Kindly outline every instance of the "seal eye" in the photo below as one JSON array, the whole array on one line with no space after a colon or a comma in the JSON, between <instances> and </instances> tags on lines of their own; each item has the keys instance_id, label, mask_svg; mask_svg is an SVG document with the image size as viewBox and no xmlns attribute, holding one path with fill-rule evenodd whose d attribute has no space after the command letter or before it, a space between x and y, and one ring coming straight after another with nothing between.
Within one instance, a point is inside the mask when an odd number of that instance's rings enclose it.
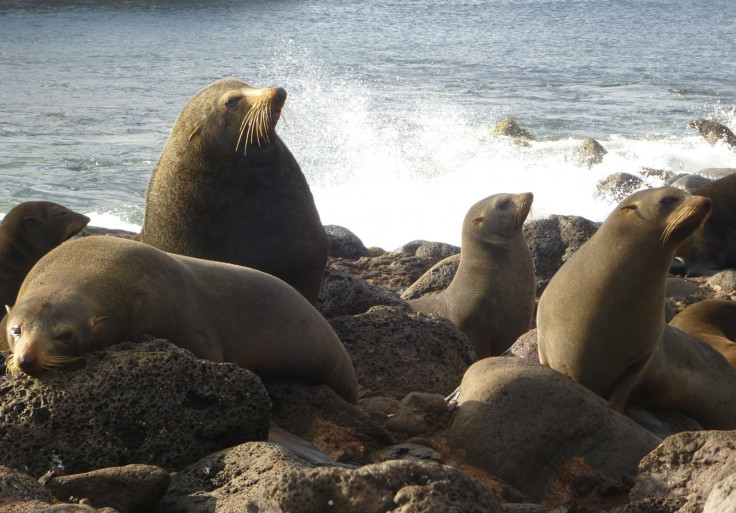
<instances>
[{"instance_id":1,"label":"seal eye","mask_svg":"<svg viewBox=\"0 0 736 513\"><path fill-rule=\"evenodd\" d=\"M66 330L57 335L55 340L62 343L63 344L69 344L73 338L73 334L71 330Z\"/></svg>"},{"instance_id":2,"label":"seal eye","mask_svg":"<svg viewBox=\"0 0 736 513\"><path fill-rule=\"evenodd\" d=\"M238 105L239 101L243 98L238 96L239 97L232 97L227 99L224 104L227 108L231 109L235 109Z\"/></svg>"},{"instance_id":3,"label":"seal eye","mask_svg":"<svg viewBox=\"0 0 736 513\"><path fill-rule=\"evenodd\" d=\"M666 196L660 200L660 205L663 207L668 207L674 204L678 201L678 198L677 198L673 196Z\"/></svg>"},{"instance_id":4,"label":"seal eye","mask_svg":"<svg viewBox=\"0 0 736 513\"><path fill-rule=\"evenodd\" d=\"M9 330L11 336L15 339L19 338L21 334L21 326L19 325L13 325Z\"/></svg>"}]
</instances>

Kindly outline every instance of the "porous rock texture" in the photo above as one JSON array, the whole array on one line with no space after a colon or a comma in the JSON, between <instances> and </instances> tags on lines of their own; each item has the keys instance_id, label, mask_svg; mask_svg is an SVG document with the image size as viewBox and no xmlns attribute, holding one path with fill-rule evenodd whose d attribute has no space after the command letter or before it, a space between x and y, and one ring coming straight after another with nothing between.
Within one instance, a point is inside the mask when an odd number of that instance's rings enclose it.
<instances>
[{"instance_id":1,"label":"porous rock texture","mask_svg":"<svg viewBox=\"0 0 736 513\"><path fill-rule=\"evenodd\" d=\"M448 395L457 387L465 371L476 358L469 340L448 319L409 312L400 308L379 305L360 315L338 317L329 321L351 356L359 384L359 399L378 395L401 399L411 391Z\"/></svg>"},{"instance_id":2,"label":"porous rock texture","mask_svg":"<svg viewBox=\"0 0 736 513\"><path fill-rule=\"evenodd\" d=\"M379 305L391 305L410 310L409 305L399 297L397 293L340 271L328 266L326 269L321 292L316 305L317 310L327 319L347 315L355 315L364 313L372 307Z\"/></svg>"},{"instance_id":3,"label":"porous rock texture","mask_svg":"<svg viewBox=\"0 0 736 513\"><path fill-rule=\"evenodd\" d=\"M244 504L262 484L275 480L279 475L297 470L315 468L312 464L298 457L281 446L266 442L249 442L225 449L207 456L183 469L173 477L166 493L160 502L158 510L162 513L240 513L246 511Z\"/></svg>"},{"instance_id":4,"label":"porous rock texture","mask_svg":"<svg viewBox=\"0 0 736 513\"><path fill-rule=\"evenodd\" d=\"M736 499L733 481L726 481L736 473L736 431L700 431L679 433L666 438L663 443L641 460L635 486L631 492L631 500L636 502L658 497L669 499L684 499L684 504L676 511L680 513L699 513L703 511L706 501L713 512L719 511L729 500L732 505ZM722 511L735 511L732 509L726 509Z\"/></svg>"},{"instance_id":5,"label":"porous rock texture","mask_svg":"<svg viewBox=\"0 0 736 513\"><path fill-rule=\"evenodd\" d=\"M250 499L245 510L291 513L322 513L326 511L342 511L356 513L392 512L397 513L442 513L455 511L467 513L500 513L504 510L487 488L452 467L430 462L394 460L355 469L331 467L298 470L283 473L263 484Z\"/></svg>"},{"instance_id":6,"label":"porous rock texture","mask_svg":"<svg viewBox=\"0 0 736 513\"><path fill-rule=\"evenodd\" d=\"M336 225L326 225L324 228L328 236L330 243L330 256L337 257L355 259L363 257L371 256L371 252L364 245L360 238L347 228Z\"/></svg>"},{"instance_id":7,"label":"porous rock texture","mask_svg":"<svg viewBox=\"0 0 736 513\"><path fill-rule=\"evenodd\" d=\"M457 271L460 261L460 254L456 254L442 260L433 266L428 270L415 282L402 293L401 297L406 300L415 299L429 293L442 291L448 287L452 281Z\"/></svg>"},{"instance_id":8,"label":"porous rock texture","mask_svg":"<svg viewBox=\"0 0 736 513\"><path fill-rule=\"evenodd\" d=\"M541 295L554 274L571 255L596 232L600 224L577 216L568 216L552 215L546 218L525 223L523 227L524 236L528 243L534 264L537 287L537 296Z\"/></svg>"},{"instance_id":9,"label":"porous rock texture","mask_svg":"<svg viewBox=\"0 0 736 513\"><path fill-rule=\"evenodd\" d=\"M408 253L402 252L398 254L384 255L369 258L363 257L357 260L329 257L328 262L329 267L353 277L364 280L369 283L383 287L395 292L400 293L407 287L413 283L428 269L440 260L440 258L424 258Z\"/></svg>"},{"instance_id":10,"label":"porous rock texture","mask_svg":"<svg viewBox=\"0 0 736 513\"><path fill-rule=\"evenodd\" d=\"M0 463L39 477L52 467L62 467L71 474L135 462L158 465L170 470L176 470L210 453L238 443L266 438L270 422L271 403L261 380L251 372L231 364L219 364L198 359L189 352L163 340L120 344L106 351L91 353L74 363L43 374L36 380L22 374L0 377Z\"/></svg>"},{"instance_id":11,"label":"porous rock texture","mask_svg":"<svg viewBox=\"0 0 736 513\"><path fill-rule=\"evenodd\" d=\"M27 501L40 501L50 504L52 499L51 495L48 490L36 480L30 476L8 467L0 466L0 511L5 511L19 503Z\"/></svg>"},{"instance_id":12,"label":"porous rock texture","mask_svg":"<svg viewBox=\"0 0 736 513\"><path fill-rule=\"evenodd\" d=\"M620 480L635 474L639 460L658 445L659 439L610 407L603 399L559 373L538 363L513 357L497 357L480 360L467 370L462 382L456 413L447 432L448 445L456 459L474 466L505 481L522 492L529 501L539 503L546 499L552 485L564 468L577 460L592 468L591 477Z\"/></svg>"},{"instance_id":13,"label":"porous rock texture","mask_svg":"<svg viewBox=\"0 0 736 513\"><path fill-rule=\"evenodd\" d=\"M158 502L168 487L170 480L170 474L160 467L150 465L133 464L120 467L114 467L96 470L80 474L54 476L44 482L56 499L63 500L72 497L87 499L93 507L111 507L120 513L146 513L155 511Z\"/></svg>"}]
</instances>

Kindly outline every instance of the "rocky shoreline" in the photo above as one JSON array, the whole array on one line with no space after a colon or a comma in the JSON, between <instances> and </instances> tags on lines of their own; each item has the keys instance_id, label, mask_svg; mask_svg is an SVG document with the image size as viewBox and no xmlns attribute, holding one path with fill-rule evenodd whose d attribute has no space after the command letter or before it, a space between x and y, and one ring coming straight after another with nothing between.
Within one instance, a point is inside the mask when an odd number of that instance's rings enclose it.
<instances>
[{"instance_id":1,"label":"rocky shoreline","mask_svg":"<svg viewBox=\"0 0 736 513\"><path fill-rule=\"evenodd\" d=\"M404 299L445 286L453 276L459 248L440 243L415 241L393 252L373 255L349 229L326 227L333 244L318 309L327 318L353 360L360 388L358 406L343 401L330 388L283 380L261 381L255 374L233 365L202 361L163 340L148 339L121 344L34 379L21 375L0 377L0 511L209 512L320 512L324 511L479 512L722 512L736 510L736 431L704 431L693 421L671 412L629 411L627 417L616 412L601 398L537 362L534 329L522 336L505 356L477 361L468 339L447 320L414 313ZM578 217L554 216L526 223L523 231L535 262L538 297L557 268L597 230L597 224ZM736 271L725 271L709 278L669 278L669 318L685 306L706 298L736 298ZM327 454L331 463L314 463L283 446L265 441L271 421ZM481 372L494 385L482 390L465 385L458 400L445 400L468 375ZM131 235L89 227L82 234ZM434 272L415 283L430 267Z\"/></svg>"}]
</instances>

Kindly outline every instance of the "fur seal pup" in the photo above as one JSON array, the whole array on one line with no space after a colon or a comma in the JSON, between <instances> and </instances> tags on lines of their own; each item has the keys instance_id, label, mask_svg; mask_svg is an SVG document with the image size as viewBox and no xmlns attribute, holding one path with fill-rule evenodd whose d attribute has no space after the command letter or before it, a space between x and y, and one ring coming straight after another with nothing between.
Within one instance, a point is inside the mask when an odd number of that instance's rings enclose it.
<instances>
[{"instance_id":1,"label":"fur seal pup","mask_svg":"<svg viewBox=\"0 0 736 513\"><path fill-rule=\"evenodd\" d=\"M231 362L251 370L262 377L290 377L328 385L347 401L357 401L357 381L350 357L328 322L301 294L278 278L250 268L166 253L143 243L115 237L90 236L68 242L47 253L28 274L19 292L17 301L0 325L12 351L7 368L35 375L45 369L65 364L77 356L146 334L167 339L201 358L219 362Z\"/></svg>"},{"instance_id":2,"label":"fur seal pup","mask_svg":"<svg viewBox=\"0 0 736 513\"><path fill-rule=\"evenodd\" d=\"M144 220L139 240L167 252L250 267L275 275L295 287L314 305L319 295L329 250L329 241L321 222L310 189L298 163L274 130L287 96L283 88L256 89L237 79L230 78L217 81L197 93L181 111L151 177L146 194Z\"/></svg>"},{"instance_id":3,"label":"fur seal pup","mask_svg":"<svg viewBox=\"0 0 736 513\"><path fill-rule=\"evenodd\" d=\"M535 274L531 253L522 233L522 227L531 207L534 196L530 193L517 194L496 194L483 199L471 207L465 217L462 228L460 262L453 280L445 290L408 301L414 310L421 313L438 315L448 318L464 333L469 337L479 359L500 354L511 346L518 337L529 330L533 316L535 303Z\"/></svg>"},{"instance_id":4,"label":"fur seal pup","mask_svg":"<svg viewBox=\"0 0 736 513\"><path fill-rule=\"evenodd\" d=\"M566 375L610 401L617 410L622 411L627 399L658 348L664 329L666 277L677 245L700 225L711 210L711 202L708 198L690 195L672 186L636 192L621 202L602 224L595 234L568 259L552 278L539 301L537 318L538 351L541 362Z\"/></svg>"},{"instance_id":5,"label":"fur seal pup","mask_svg":"<svg viewBox=\"0 0 736 513\"><path fill-rule=\"evenodd\" d=\"M26 275L41 257L60 244L75 235L87 225L90 219L86 216L72 211L58 204L46 201L22 202L10 210L0 224L0 305L13 305L19 289Z\"/></svg>"},{"instance_id":6,"label":"fur seal pup","mask_svg":"<svg viewBox=\"0 0 736 513\"><path fill-rule=\"evenodd\" d=\"M736 301L726 300L708 299L692 304L673 317L669 324L702 340L722 354L731 365L736 368Z\"/></svg>"},{"instance_id":7,"label":"fur seal pup","mask_svg":"<svg viewBox=\"0 0 736 513\"><path fill-rule=\"evenodd\" d=\"M724 125L701 118L687 123L688 127L697 129L701 136L705 138L707 142L713 146L719 142L723 142L728 145L731 149L736 149L736 136L729 128Z\"/></svg>"},{"instance_id":8,"label":"fur seal pup","mask_svg":"<svg viewBox=\"0 0 736 513\"><path fill-rule=\"evenodd\" d=\"M692 194L710 198L713 203L712 211L705 223L678 246L672 268L672 272L689 276L708 275L722 269L736 267L736 172L704 185L696 189Z\"/></svg>"}]
</instances>

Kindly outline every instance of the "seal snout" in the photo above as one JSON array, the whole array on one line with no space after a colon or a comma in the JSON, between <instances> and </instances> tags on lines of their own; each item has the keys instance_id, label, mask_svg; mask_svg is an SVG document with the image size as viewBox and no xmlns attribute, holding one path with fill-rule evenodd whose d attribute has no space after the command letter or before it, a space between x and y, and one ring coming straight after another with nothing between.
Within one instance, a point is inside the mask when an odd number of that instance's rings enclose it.
<instances>
[{"instance_id":1,"label":"seal snout","mask_svg":"<svg viewBox=\"0 0 736 513\"><path fill-rule=\"evenodd\" d=\"M287 97L287 93L284 88L278 87L269 89L272 94L273 101L272 110L281 110L281 109L285 103Z\"/></svg>"}]
</instances>

